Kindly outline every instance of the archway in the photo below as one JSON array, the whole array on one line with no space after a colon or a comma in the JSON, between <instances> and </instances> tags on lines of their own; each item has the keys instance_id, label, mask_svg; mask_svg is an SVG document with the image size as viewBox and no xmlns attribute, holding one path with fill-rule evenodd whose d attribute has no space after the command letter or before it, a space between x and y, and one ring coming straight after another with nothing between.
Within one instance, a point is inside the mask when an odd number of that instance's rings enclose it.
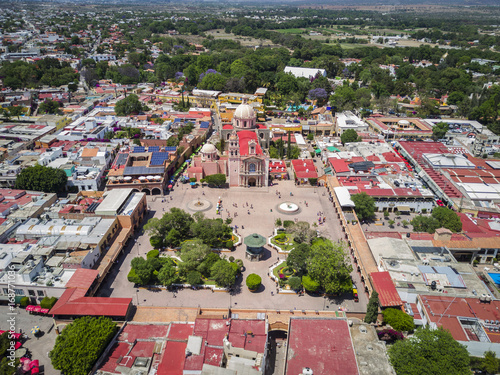
<instances>
[{"instance_id":1,"label":"archway","mask_svg":"<svg viewBox=\"0 0 500 375\"><path fill-rule=\"evenodd\" d=\"M143 188L141 192L143 192L147 195L151 195L151 194L150 190L145 188L144 190Z\"/></svg>"},{"instance_id":2,"label":"archway","mask_svg":"<svg viewBox=\"0 0 500 375\"><path fill-rule=\"evenodd\" d=\"M153 188L152 191L152 195L161 195L161 189L157 188Z\"/></svg>"},{"instance_id":3,"label":"archway","mask_svg":"<svg viewBox=\"0 0 500 375\"><path fill-rule=\"evenodd\" d=\"M132 192L138 192L136 193L141 192L137 189L133 189Z\"/></svg>"},{"instance_id":4,"label":"archway","mask_svg":"<svg viewBox=\"0 0 500 375\"><path fill-rule=\"evenodd\" d=\"M256 179L253 177L252 177L248 179L248 185L251 186L256 186Z\"/></svg>"}]
</instances>

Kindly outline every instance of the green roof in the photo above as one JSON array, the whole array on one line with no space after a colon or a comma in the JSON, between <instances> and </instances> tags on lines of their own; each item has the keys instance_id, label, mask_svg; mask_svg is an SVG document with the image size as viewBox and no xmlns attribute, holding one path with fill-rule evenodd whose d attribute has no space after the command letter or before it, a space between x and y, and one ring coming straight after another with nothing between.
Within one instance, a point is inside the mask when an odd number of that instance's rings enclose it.
<instances>
[{"instance_id":1,"label":"green roof","mask_svg":"<svg viewBox=\"0 0 500 375\"><path fill-rule=\"evenodd\" d=\"M337 148L332 146L328 146L330 147L327 147L327 150L331 152L339 152L341 151Z\"/></svg>"},{"instance_id":2,"label":"green roof","mask_svg":"<svg viewBox=\"0 0 500 375\"><path fill-rule=\"evenodd\" d=\"M244 244L249 247L256 248L263 247L267 242L266 238L256 233L255 233L248 236L244 238Z\"/></svg>"},{"instance_id":3,"label":"green roof","mask_svg":"<svg viewBox=\"0 0 500 375\"><path fill-rule=\"evenodd\" d=\"M315 153L320 154L321 152L321 151L318 147L315 151Z\"/></svg>"}]
</instances>

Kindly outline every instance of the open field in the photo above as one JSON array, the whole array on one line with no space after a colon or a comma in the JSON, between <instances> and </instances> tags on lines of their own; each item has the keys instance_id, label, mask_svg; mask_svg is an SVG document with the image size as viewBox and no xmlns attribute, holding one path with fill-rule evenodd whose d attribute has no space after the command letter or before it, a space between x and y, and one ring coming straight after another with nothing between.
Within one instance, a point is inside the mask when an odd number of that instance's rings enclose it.
<instances>
[{"instance_id":1,"label":"open field","mask_svg":"<svg viewBox=\"0 0 500 375\"><path fill-rule=\"evenodd\" d=\"M210 35L217 39L228 39L237 41L241 43L242 45L247 47L252 46L273 46L273 42L268 39L256 39L252 37L242 36L236 35L232 33L227 33L222 29L216 29L210 30L205 32L206 35Z\"/></svg>"}]
</instances>

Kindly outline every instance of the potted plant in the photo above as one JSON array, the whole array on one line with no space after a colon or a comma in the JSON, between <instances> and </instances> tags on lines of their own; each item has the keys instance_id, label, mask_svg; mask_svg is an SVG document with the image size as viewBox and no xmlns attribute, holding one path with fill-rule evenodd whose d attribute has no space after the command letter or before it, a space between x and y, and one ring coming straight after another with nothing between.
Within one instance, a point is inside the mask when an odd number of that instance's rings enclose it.
<instances>
[{"instance_id":1,"label":"potted plant","mask_svg":"<svg viewBox=\"0 0 500 375\"><path fill-rule=\"evenodd\" d=\"M248 288L251 292L254 292L258 290L261 284L262 279L261 278L260 276L254 273L251 274L246 277L246 284Z\"/></svg>"}]
</instances>

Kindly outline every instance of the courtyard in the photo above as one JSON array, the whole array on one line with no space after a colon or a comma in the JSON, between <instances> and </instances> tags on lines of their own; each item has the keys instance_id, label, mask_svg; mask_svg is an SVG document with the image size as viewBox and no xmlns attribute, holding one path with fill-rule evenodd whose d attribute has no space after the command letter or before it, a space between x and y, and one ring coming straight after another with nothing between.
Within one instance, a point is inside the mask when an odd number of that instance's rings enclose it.
<instances>
[{"instance_id":1,"label":"courtyard","mask_svg":"<svg viewBox=\"0 0 500 375\"><path fill-rule=\"evenodd\" d=\"M174 293L160 288L137 288L127 280L131 260L138 256L145 256L152 247L149 242L149 236L141 231L128 245L103 282L98 292L98 296L121 297L132 297L134 304L141 306L155 306L221 308L260 308L290 310L336 310L340 308L350 311L366 311L367 297L364 293L360 294L359 302L354 302L352 292L332 299L319 296L288 294L278 294L275 282L268 276L269 268L287 257L266 245L261 261L252 261L245 258L245 245L239 245L232 253L224 253L227 257L231 256L244 261L244 270L231 292L213 292L209 290L182 289ZM148 217L160 217L172 207L177 207L193 213L193 202L201 201L210 203L204 213L206 217L226 219L232 217L232 226L236 225L238 235L245 237L253 233L257 233L267 238L274 233L275 219L305 221L311 224L318 222L319 213L326 218L325 223L316 227L320 235L328 238L334 242L343 238L343 233L337 215L333 212L331 203L324 187L296 187L293 181L278 181L272 186L265 188L238 188L222 189L203 187L192 187L188 184L177 184L167 197L148 197L150 213ZM262 284L259 290L253 293L248 290L245 284L245 277L252 272L262 276ZM283 213L276 208L285 201L296 204L299 208L297 212ZM359 274L354 270L352 275L354 283L361 285ZM218 200L222 200L222 208L219 214L215 213Z\"/></svg>"}]
</instances>

